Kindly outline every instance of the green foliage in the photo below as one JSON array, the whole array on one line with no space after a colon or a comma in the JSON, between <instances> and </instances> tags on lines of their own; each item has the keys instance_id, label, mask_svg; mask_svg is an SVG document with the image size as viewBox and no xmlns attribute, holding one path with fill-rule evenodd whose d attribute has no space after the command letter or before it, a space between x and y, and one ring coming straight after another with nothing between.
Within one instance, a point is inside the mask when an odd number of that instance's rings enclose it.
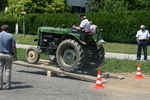
<instances>
[{"instance_id":1,"label":"green foliage","mask_svg":"<svg viewBox=\"0 0 150 100\"><path fill-rule=\"evenodd\" d=\"M150 28L149 23L150 18L147 16L150 16L150 13L147 11L132 11L134 12L130 12L122 13L124 12L107 13L103 12L95 13L90 13L88 14L88 18L94 22L97 26L104 29L103 38L107 41L118 42L135 43L135 36L137 32L138 31L141 24L147 25L146 26L147 30L148 29Z\"/></svg>"},{"instance_id":2,"label":"green foliage","mask_svg":"<svg viewBox=\"0 0 150 100\"><path fill-rule=\"evenodd\" d=\"M118 11L127 11L128 8L128 4L123 0L104 0L104 2L103 11L112 13Z\"/></svg>"},{"instance_id":3,"label":"green foliage","mask_svg":"<svg viewBox=\"0 0 150 100\"><path fill-rule=\"evenodd\" d=\"M149 18L150 14L148 11L134 11L130 12L117 12L113 13L101 12L96 13L94 12L88 13L86 14L88 19L93 21L98 27L99 28L103 28L104 30L104 32L102 36L106 41L117 42L135 43L135 36L137 32L140 28L139 28L141 24L144 24L148 30L150 28L149 24L150 16ZM62 24L66 24L66 25L68 28L72 26L73 24L78 25L80 24L79 15L80 14L74 14L65 13L61 14L30 14L26 15L26 33L31 34L36 34L37 32L38 27L45 26L58 27L62 25ZM22 32L22 19L21 19L18 21L21 28L20 27L20 32Z\"/></svg>"},{"instance_id":4,"label":"green foliage","mask_svg":"<svg viewBox=\"0 0 150 100\"><path fill-rule=\"evenodd\" d=\"M126 10L149 10L150 8L150 0L88 0L88 6L90 11L93 11L97 12L103 10L107 12L123 11Z\"/></svg>"},{"instance_id":5,"label":"green foliage","mask_svg":"<svg viewBox=\"0 0 150 100\"><path fill-rule=\"evenodd\" d=\"M13 34L13 35L15 39L17 44L24 44L33 45L37 45L37 42L33 41L36 37L37 39L37 35L25 35L25 36L22 34Z\"/></svg>"},{"instance_id":6,"label":"green foliage","mask_svg":"<svg viewBox=\"0 0 150 100\"><path fill-rule=\"evenodd\" d=\"M64 14L58 13L54 13L56 14L30 14L26 15L26 33L29 34L37 34L37 31L38 27L45 26L58 27L62 25L63 23L66 24L67 27L71 27L72 24L79 24L79 14L75 14L63 13ZM17 22L19 22L19 26L22 27L22 18ZM22 28L21 27L20 32L22 32Z\"/></svg>"},{"instance_id":7,"label":"green foliage","mask_svg":"<svg viewBox=\"0 0 150 100\"><path fill-rule=\"evenodd\" d=\"M127 0L127 1L129 4L128 9L131 10L149 10L150 8L150 0Z\"/></svg>"},{"instance_id":8,"label":"green foliage","mask_svg":"<svg viewBox=\"0 0 150 100\"><path fill-rule=\"evenodd\" d=\"M137 68L137 65L140 64L142 69L142 71L143 73L150 74L150 67L149 66L150 62L136 61L129 60L125 60L111 59L105 59L107 63L108 64L106 64L101 67L101 71L108 72L120 72L118 73L125 72L136 72Z\"/></svg>"},{"instance_id":9,"label":"green foliage","mask_svg":"<svg viewBox=\"0 0 150 100\"><path fill-rule=\"evenodd\" d=\"M16 19L12 18L0 17L0 27L4 24L10 25L9 26L9 31L10 33L14 33L15 31L15 29Z\"/></svg>"},{"instance_id":10,"label":"green foliage","mask_svg":"<svg viewBox=\"0 0 150 100\"><path fill-rule=\"evenodd\" d=\"M103 4L104 0L88 0L87 7L88 5L89 11L99 12L98 11L102 10L104 3Z\"/></svg>"},{"instance_id":11,"label":"green foliage","mask_svg":"<svg viewBox=\"0 0 150 100\"><path fill-rule=\"evenodd\" d=\"M88 6L90 11L98 12L99 11L111 12L112 13L118 11L124 11L128 10L128 2L127 2L123 0L88 0Z\"/></svg>"},{"instance_id":12,"label":"green foliage","mask_svg":"<svg viewBox=\"0 0 150 100\"><path fill-rule=\"evenodd\" d=\"M68 12L71 10L71 7L67 5L67 3L63 0L24 0L24 4L25 10L27 13L61 13L69 11ZM20 12L23 11L23 0L9 0L8 4L9 6L7 13L6 11L7 15L8 15L11 16L9 15L17 17L20 16Z\"/></svg>"}]
</instances>

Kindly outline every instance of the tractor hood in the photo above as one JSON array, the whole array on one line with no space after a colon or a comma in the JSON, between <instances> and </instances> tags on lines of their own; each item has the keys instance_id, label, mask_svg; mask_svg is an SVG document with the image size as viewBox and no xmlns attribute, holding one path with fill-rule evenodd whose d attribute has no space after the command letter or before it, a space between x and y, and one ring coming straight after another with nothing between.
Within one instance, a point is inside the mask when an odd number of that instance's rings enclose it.
<instances>
[{"instance_id":1,"label":"tractor hood","mask_svg":"<svg viewBox=\"0 0 150 100\"><path fill-rule=\"evenodd\" d=\"M51 33L62 34L67 34L70 29L65 29L58 27L59 28L51 27L39 27L38 29L38 33L41 32Z\"/></svg>"}]
</instances>

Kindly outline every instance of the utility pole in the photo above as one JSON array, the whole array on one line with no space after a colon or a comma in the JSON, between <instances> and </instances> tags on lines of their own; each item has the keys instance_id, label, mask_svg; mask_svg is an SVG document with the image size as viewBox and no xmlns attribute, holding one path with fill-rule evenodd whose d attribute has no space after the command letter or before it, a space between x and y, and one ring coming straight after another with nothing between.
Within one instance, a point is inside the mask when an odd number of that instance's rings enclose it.
<instances>
[{"instance_id":1,"label":"utility pole","mask_svg":"<svg viewBox=\"0 0 150 100\"><path fill-rule=\"evenodd\" d=\"M25 14L23 14L23 33L25 37ZM24 11L24 0L23 1L23 13Z\"/></svg>"}]
</instances>

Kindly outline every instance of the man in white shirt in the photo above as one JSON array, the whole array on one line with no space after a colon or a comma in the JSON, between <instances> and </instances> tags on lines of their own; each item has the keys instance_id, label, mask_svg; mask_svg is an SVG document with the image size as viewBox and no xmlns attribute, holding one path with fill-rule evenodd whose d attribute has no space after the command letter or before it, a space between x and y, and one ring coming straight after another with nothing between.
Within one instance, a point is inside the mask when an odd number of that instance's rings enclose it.
<instances>
[{"instance_id":1,"label":"man in white shirt","mask_svg":"<svg viewBox=\"0 0 150 100\"><path fill-rule=\"evenodd\" d=\"M85 32L89 32L90 30L90 24L88 20L85 15L80 15L80 18L81 22L80 26L73 26L71 27L77 30L83 30Z\"/></svg>"},{"instance_id":2,"label":"man in white shirt","mask_svg":"<svg viewBox=\"0 0 150 100\"><path fill-rule=\"evenodd\" d=\"M138 31L136 35L136 37L138 44L137 58L137 60L140 60L141 56L141 50L143 46L144 56L144 60L147 60L147 40L149 39L150 35L148 31L149 30L145 30L145 26L143 25L142 24L140 28L142 29Z\"/></svg>"},{"instance_id":3,"label":"man in white shirt","mask_svg":"<svg viewBox=\"0 0 150 100\"><path fill-rule=\"evenodd\" d=\"M92 33L96 34L96 30L97 26L92 23L94 22L90 21L90 29L92 32Z\"/></svg>"}]
</instances>

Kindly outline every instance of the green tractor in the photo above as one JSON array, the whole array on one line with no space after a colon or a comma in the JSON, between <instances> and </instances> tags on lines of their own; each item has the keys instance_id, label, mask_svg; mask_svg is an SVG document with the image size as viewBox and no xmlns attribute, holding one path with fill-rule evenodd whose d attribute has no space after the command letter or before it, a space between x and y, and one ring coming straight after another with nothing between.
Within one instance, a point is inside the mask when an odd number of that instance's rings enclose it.
<instances>
[{"instance_id":1,"label":"green tractor","mask_svg":"<svg viewBox=\"0 0 150 100\"><path fill-rule=\"evenodd\" d=\"M95 34L88 32L74 30L65 28L66 27L60 27L56 28L52 27L39 27L37 32L38 38L36 39L34 39L34 41L38 41L38 44L37 48L33 47L31 47L27 48L25 56L26 57L26 61L31 64L35 64L38 63L40 56L41 53L44 54L48 55L51 61L57 61L58 64L61 70L62 70L70 72L74 72L80 70L84 65L88 58L88 54L96 58L94 58L99 64L103 63L105 54L103 46L104 41L99 37L101 37L100 34Z\"/></svg>"}]
</instances>

